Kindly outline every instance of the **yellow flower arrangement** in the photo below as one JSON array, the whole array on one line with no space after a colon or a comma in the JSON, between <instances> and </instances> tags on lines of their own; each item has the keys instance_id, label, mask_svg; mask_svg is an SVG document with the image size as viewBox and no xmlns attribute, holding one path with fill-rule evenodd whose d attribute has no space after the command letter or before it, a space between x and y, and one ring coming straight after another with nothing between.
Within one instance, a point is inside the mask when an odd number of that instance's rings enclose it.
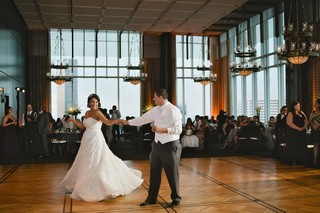
<instances>
[{"instance_id":1,"label":"yellow flower arrangement","mask_svg":"<svg viewBox=\"0 0 320 213\"><path fill-rule=\"evenodd\" d=\"M142 113L145 113L154 107L154 105L150 104L152 105L145 105L144 109L142 109Z\"/></svg>"},{"instance_id":2,"label":"yellow flower arrangement","mask_svg":"<svg viewBox=\"0 0 320 213\"><path fill-rule=\"evenodd\" d=\"M81 110L77 107L71 107L67 110L67 114L70 114L75 116L81 113Z\"/></svg>"}]
</instances>

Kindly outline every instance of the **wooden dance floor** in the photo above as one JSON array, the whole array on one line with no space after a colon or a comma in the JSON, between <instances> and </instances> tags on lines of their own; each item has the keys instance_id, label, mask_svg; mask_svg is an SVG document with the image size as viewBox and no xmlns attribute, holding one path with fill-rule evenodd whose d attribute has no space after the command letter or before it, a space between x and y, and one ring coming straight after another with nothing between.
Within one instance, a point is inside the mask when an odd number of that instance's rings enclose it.
<instances>
[{"instance_id":1,"label":"wooden dance floor","mask_svg":"<svg viewBox=\"0 0 320 213\"><path fill-rule=\"evenodd\" d=\"M67 172L70 165L66 163L36 164L6 165L0 165L0 213L8 213L29 213L73 212L88 213L115 212L119 213L130 212L140 213L177 212L189 213L212 212L260 212L320 212L320 170L298 166L291 166L269 158L249 156L235 156L231 157L193 158L181 159L179 170L180 174L180 193L182 197L180 206L173 208L166 208L166 204L171 202L170 195L170 189L164 174L157 204L141 208L138 204L146 199L149 177L149 160L124 161L131 167L142 171L145 182L130 195L93 203L70 200L63 187L58 185Z\"/></svg>"}]
</instances>

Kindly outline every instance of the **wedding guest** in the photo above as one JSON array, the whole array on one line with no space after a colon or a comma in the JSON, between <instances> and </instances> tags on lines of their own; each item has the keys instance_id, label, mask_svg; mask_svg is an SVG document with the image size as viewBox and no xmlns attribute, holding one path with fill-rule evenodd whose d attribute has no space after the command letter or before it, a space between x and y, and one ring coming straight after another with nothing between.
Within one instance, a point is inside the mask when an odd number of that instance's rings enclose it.
<instances>
[{"instance_id":1,"label":"wedding guest","mask_svg":"<svg viewBox=\"0 0 320 213\"><path fill-rule=\"evenodd\" d=\"M39 106L39 110L37 114L37 130L38 138L39 154L38 158L48 157L49 156L49 152L47 138L49 125L50 119L49 115L44 109L43 105L41 103Z\"/></svg>"},{"instance_id":2,"label":"wedding guest","mask_svg":"<svg viewBox=\"0 0 320 213\"><path fill-rule=\"evenodd\" d=\"M287 106L282 106L280 110L280 112L276 117L276 126L275 133L276 139L274 145L273 155L277 157L280 145L281 144L285 145L286 143L286 130L287 126L286 121L286 117L288 109Z\"/></svg>"},{"instance_id":3,"label":"wedding guest","mask_svg":"<svg viewBox=\"0 0 320 213\"><path fill-rule=\"evenodd\" d=\"M304 163L306 158L306 129L308 125L308 121L307 118L301 109L300 104L298 101L293 101L291 105L286 119L287 127L286 137L287 139L287 146L286 144L287 149L287 153L288 163L290 163L294 165Z\"/></svg>"},{"instance_id":4,"label":"wedding guest","mask_svg":"<svg viewBox=\"0 0 320 213\"><path fill-rule=\"evenodd\" d=\"M9 106L6 111L6 113L2 120L3 134L3 149L2 151L3 157L8 158L6 159L16 158L20 156L19 140L17 132L17 122L14 116L13 115L13 108Z\"/></svg>"},{"instance_id":5,"label":"wedding guest","mask_svg":"<svg viewBox=\"0 0 320 213\"><path fill-rule=\"evenodd\" d=\"M276 126L276 122L274 116L270 116L268 123L268 126L271 127L275 128Z\"/></svg>"},{"instance_id":6,"label":"wedding guest","mask_svg":"<svg viewBox=\"0 0 320 213\"><path fill-rule=\"evenodd\" d=\"M184 130L184 134L181 139L181 142L182 148L187 147L199 147L199 138L195 135L193 134L192 123L187 123Z\"/></svg>"},{"instance_id":7,"label":"wedding guest","mask_svg":"<svg viewBox=\"0 0 320 213\"><path fill-rule=\"evenodd\" d=\"M26 112L23 115L22 125L23 129L24 140L25 152L26 156L33 156L37 153L35 153L36 137L36 130L35 113L36 113L33 109L33 108L32 104L27 104L26 108Z\"/></svg>"},{"instance_id":8,"label":"wedding guest","mask_svg":"<svg viewBox=\"0 0 320 213\"><path fill-rule=\"evenodd\" d=\"M200 126L199 124L198 130L196 134L198 136L199 140L199 150L202 151L204 150L205 144L205 132L207 127L209 126L207 120L203 117L201 117L200 122Z\"/></svg>"},{"instance_id":9,"label":"wedding guest","mask_svg":"<svg viewBox=\"0 0 320 213\"><path fill-rule=\"evenodd\" d=\"M118 125L113 125L112 128L113 139L120 141L121 132L120 131L120 126ZM121 114L119 110L118 110L116 105L113 105L112 107L112 111L111 118L112 120L116 120L121 118Z\"/></svg>"}]
</instances>

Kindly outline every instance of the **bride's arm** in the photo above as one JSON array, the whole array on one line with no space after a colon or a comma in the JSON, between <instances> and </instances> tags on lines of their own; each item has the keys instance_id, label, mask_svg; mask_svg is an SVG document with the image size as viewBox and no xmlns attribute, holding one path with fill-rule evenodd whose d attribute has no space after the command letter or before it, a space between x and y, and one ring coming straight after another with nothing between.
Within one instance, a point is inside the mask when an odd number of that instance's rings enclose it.
<instances>
[{"instance_id":1,"label":"bride's arm","mask_svg":"<svg viewBox=\"0 0 320 213\"><path fill-rule=\"evenodd\" d=\"M100 110L99 110L96 112L97 120L100 120L105 124L109 126L116 124L120 124L120 119L112 120L106 118Z\"/></svg>"},{"instance_id":2,"label":"bride's arm","mask_svg":"<svg viewBox=\"0 0 320 213\"><path fill-rule=\"evenodd\" d=\"M83 131L85 130L85 128L84 124L80 121L73 118L68 118L67 120L68 124L69 122L73 122L74 126L75 125Z\"/></svg>"}]
</instances>

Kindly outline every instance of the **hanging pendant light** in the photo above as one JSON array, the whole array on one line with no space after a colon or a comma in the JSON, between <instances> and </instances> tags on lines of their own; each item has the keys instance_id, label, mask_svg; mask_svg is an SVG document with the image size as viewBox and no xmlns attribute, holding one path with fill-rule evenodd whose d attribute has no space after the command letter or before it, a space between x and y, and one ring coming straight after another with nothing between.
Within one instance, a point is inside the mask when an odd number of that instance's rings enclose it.
<instances>
[{"instance_id":1,"label":"hanging pendant light","mask_svg":"<svg viewBox=\"0 0 320 213\"><path fill-rule=\"evenodd\" d=\"M142 55L140 50L142 45L141 42L141 38L140 34L134 34L131 39L130 46L130 51L129 53L127 71L128 69L127 75L123 78L125 82L129 82L134 85L137 85L147 80L147 73L144 72L145 65L143 60L141 56Z\"/></svg>"},{"instance_id":2,"label":"hanging pendant light","mask_svg":"<svg viewBox=\"0 0 320 213\"><path fill-rule=\"evenodd\" d=\"M241 49L240 42L240 34L238 28L237 29L237 47L234 53L236 61L231 63L230 65L230 69L233 74L245 77L251 75L252 73L260 71L261 67L260 63L255 59L256 55L256 51L252 45L250 27L250 19L249 21L248 19L247 24L248 45L246 49Z\"/></svg>"},{"instance_id":3,"label":"hanging pendant light","mask_svg":"<svg viewBox=\"0 0 320 213\"><path fill-rule=\"evenodd\" d=\"M205 39L203 35L202 40L202 44L201 48L202 48L201 54L202 62L202 66L198 66L197 69L197 74L193 77L194 82L198 82L202 84L203 85L208 85L209 83L217 81L217 75L213 73L212 67L214 66L210 65L212 66L206 66L205 53ZM209 38L207 38L207 50L209 53ZM209 57L210 59L209 55L208 53L208 59ZM209 59L207 60L211 61Z\"/></svg>"},{"instance_id":4,"label":"hanging pendant light","mask_svg":"<svg viewBox=\"0 0 320 213\"><path fill-rule=\"evenodd\" d=\"M318 37L314 31L314 27L312 23L311 24L307 23L306 17L304 13L304 5L302 0L291 0L289 8L288 25L283 28L283 35L285 40L284 45L278 47L277 53L279 59L283 60L287 60L293 64L302 64L306 62L310 58L314 58L319 57L320 51L320 44L314 40Z\"/></svg>"},{"instance_id":5,"label":"hanging pendant light","mask_svg":"<svg viewBox=\"0 0 320 213\"><path fill-rule=\"evenodd\" d=\"M52 56L51 57L51 63L50 68L51 68L49 73L47 73L47 78L51 81L55 82L56 84L60 85L64 83L73 79L73 75L72 74L69 70L69 65L68 65L65 53L65 49L63 40L62 35L62 30L58 28L55 43L54 52Z\"/></svg>"}]
</instances>

